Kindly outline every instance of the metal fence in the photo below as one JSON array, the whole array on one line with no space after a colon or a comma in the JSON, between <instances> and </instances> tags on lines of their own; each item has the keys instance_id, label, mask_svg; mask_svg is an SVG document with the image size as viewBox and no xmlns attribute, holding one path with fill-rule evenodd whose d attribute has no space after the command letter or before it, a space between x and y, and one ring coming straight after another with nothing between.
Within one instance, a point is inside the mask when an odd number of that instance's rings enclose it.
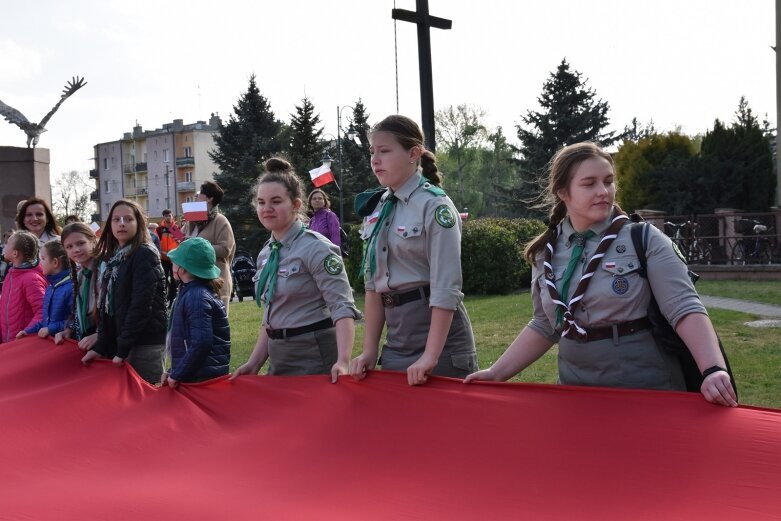
<instances>
[{"instance_id":1,"label":"metal fence","mask_svg":"<svg viewBox=\"0 0 781 521\"><path fill-rule=\"evenodd\" d=\"M762 213L724 212L713 214L690 216L673 216L661 215L657 212L637 211L649 222L665 232L679 248L690 264L715 264L738 265L781 264L781 236L778 231L781 226L781 211Z\"/></svg>"}]
</instances>

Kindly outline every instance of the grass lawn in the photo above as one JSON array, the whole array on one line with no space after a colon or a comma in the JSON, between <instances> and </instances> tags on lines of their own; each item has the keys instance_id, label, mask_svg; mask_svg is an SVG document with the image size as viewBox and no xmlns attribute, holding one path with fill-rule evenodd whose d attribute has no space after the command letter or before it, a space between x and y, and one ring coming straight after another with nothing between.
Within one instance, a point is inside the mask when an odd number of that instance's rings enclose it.
<instances>
[{"instance_id":1,"label":"grass lawn","mask_svg":"<svg viewBox=\"0 0 781 521\"><path fill-rule=\"evenodd\" d=\"M699 280L696 284L697 291L704 295L733 298L754 301L768 304L781 305L781 281L731 281Z\"/></svg>"},{"instance_id":2,"label":"grass lawn","mask_svg":"<svg viewBox=\"0 0 781 521\"><path fill-rule=\"evenodd\" d=\"M750 328L742 324L755 318L751 315L723 310L709 309L710 314L727 350L738 384L741 404L781 408L781 380L778 375L781 364L781 328L763 329ZM531 317L531 300L529 292L505 296L469 297L465 302L473 324L480 367L486 368L497 359ZM252 300L241 303L232 303L230 312L232 335L232 370L246 361L255 343L260 322L260 311ZM515 377L512 381L543 383L555 383L557 374L556 363L556 346L521 374ZM357 324L354 352L359 352L363 333L363 324ZM363 302L360 298L357 307L362 308Z\"/></svg>"}]
</instances>

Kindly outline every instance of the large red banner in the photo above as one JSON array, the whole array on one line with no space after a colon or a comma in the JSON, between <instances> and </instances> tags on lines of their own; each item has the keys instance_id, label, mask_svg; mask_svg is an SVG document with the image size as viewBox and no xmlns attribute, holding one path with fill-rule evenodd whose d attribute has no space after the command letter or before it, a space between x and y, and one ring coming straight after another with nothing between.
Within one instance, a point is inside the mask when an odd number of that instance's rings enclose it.
<instances>
[{"instance_id":1,"label":"large red banner","mask_svg":"<svg viewBox=\"0 0 781 521\"><path fill-rule=\"evenodd\" d=\"M374 371L363 383L344 378L332 385L327 377L245 377L171 389L150 387L128 368L101 361L85 368L73 343L58 347L48 340L27 338L0 346L0 519L269 519L682 519L781 519L781 411L743 406L733 409L712 405L693 394L520 384L464 384L456 380L434 378L424 387L408 387L405 375Z\"/></svg>"}]
</instances>

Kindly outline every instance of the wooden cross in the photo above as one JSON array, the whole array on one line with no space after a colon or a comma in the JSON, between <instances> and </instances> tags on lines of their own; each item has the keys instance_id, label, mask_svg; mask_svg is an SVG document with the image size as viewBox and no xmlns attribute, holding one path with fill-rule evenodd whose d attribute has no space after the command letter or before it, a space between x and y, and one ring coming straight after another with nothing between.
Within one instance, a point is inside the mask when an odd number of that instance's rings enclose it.
<instances>
[{"instance_id":1,"label":"wooden cross","mask_svg":"<svg viewBox=\"0 0 781 521\"><path fill-rule=\"evenodd\" d=\"M428 0L416 0L416 11L397 9L392 9L392 18L398 20L414 23L417 25L417 31L418 41L422 123L427 148L433 152L435 152L434 108L430 32L431 27L448 30L452 28L452 20L440 18L429 15Z\"/></svg>"}]
</instances>

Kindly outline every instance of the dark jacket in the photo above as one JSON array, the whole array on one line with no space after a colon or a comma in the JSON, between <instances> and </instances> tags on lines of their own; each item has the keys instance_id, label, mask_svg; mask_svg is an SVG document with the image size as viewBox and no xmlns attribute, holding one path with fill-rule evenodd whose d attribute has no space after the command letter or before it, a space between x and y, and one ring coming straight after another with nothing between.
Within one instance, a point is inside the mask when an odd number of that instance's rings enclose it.
<instances>
[{"instance_id":1,"label":"dark jacket","mask_svg":"<svg viewBox=\"0 0 781 521\"><path fill-rule=\"evenodd\" d=\"M172 311L170 339L172 366L170 377L175 380L185 382L196 382L228 374L230 358L230 329L223 301L215 296L206 282L199 280L195 280L181 286Z\"/></svg>"},{"instance_id":2,"label":"dark jacket","mask_svg":"<svg viewBox=\"0 0 781 521\"><path fill-rule=\"evenodd\" d=\"M64 330L65 327L72 310L73 300L73 283L71 277L70 269L66 269L54 275L46 276L49 284L46 290L44 297L43 304L42 319L34 325L25 329L26 334L36 333L44 327L48 328L49 335L53 336L58 333Z\"/></svg>"},{"instance_id":3,"label":"dark jacket","mask_svg":"<svg viewBox=\"0 0 781 521\"><path fill-rule=\"evenodd\" d=\"M110 316L101 308L100 313L97 343L93 349L104 357L111 358L115 356L126 358L133 347L137 345L160 345L165 343L167 325L165 280L158 251L151 243L139 246L121 264L114 289L114 317Z\"/></svg>"}]
</instances>

